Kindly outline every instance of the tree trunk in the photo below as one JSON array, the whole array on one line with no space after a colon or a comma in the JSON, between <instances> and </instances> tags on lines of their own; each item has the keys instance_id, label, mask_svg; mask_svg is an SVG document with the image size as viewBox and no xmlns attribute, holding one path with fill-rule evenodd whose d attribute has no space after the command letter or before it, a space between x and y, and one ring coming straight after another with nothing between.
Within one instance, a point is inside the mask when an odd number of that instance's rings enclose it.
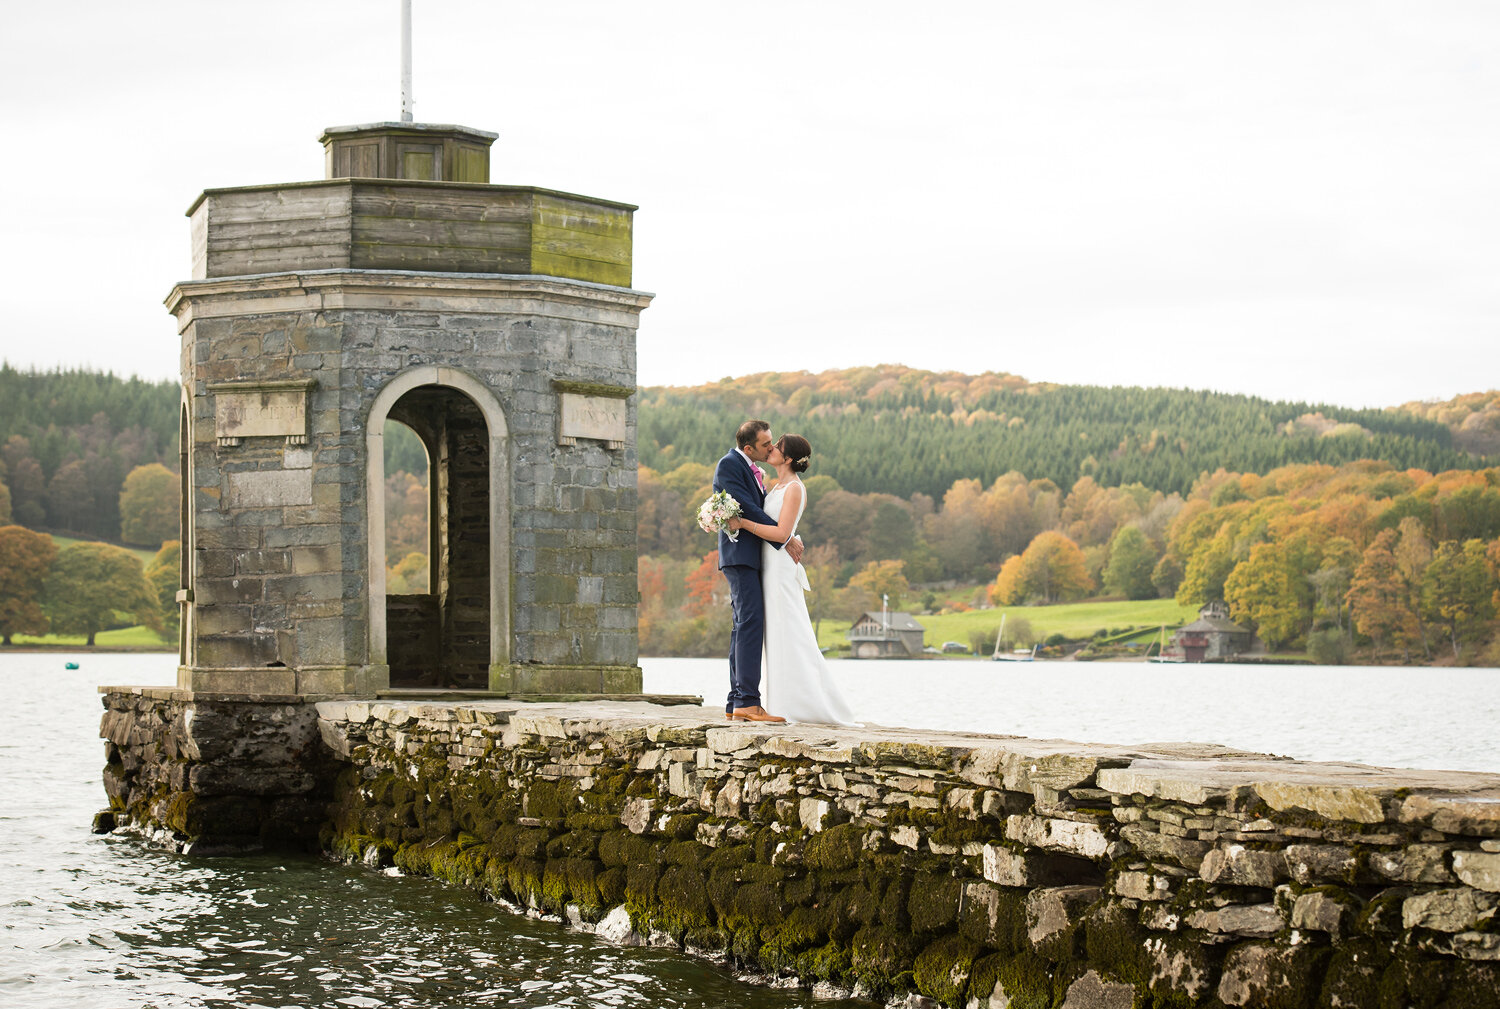
<instances>
[{"instance_id":1,"label":"tree trunk","mask_svg":"<svg viewBox=\"0 0 1500 1009\"><path fill-rule=\"evenodd\" d=\"M95 644L95 631L90 631L87 636L86 646L93 647Z\"/></svg>"}]
</instances>

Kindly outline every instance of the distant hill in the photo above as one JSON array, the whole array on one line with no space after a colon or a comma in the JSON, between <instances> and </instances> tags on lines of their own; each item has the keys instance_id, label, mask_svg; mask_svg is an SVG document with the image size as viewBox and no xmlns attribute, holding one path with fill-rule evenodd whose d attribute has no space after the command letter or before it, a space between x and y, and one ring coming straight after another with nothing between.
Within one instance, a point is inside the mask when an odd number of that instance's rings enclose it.
<instances>
[{"instance_id":1,"label":"distant hill","mask_svg":"<svg viewBox=\"0 0 1500 1009\"><path fill-rule=\"evenodd\" d=\"M1390 409L1443 424L1451 429L1455 447L1493 460L1500 457L1500 389L1464 394L1446 401L1411 402Z\"/></svg>"},{"instance_id":2,"label":"distant hill","mask_svg":"<svg viewBox=\"0 0 1500 1009\"><path fill-rule=\"evenodd\" d=\"M810 438L817 456L816 469L855 493L883 491L903 497L919 492L938 497L957 479L976 478L986 485L1009 470L1052 481L1065 490L1085 474L1107 487L1138 482L1164 492L1186 493L1200 474L1221 469L1259 474L1294 462L1338 464L1363 459L1382 460L1399 469L1443 470L1484 468L1495 451L1483 439L1456 438L1451 416L1488 416L1498 408L1494 392L1476 408L1464 396L1447 407L1417 404L1383 410L1364 410L1182 389L1057 385L994 372L971 375L883 365L817 373L761 373L694 387L645 387L639 402L639 456L641 464L665 472L686 461L711 463L726 449L740 420L764 417L777 432L793 430Z\"/></svg>"}]
</instances>

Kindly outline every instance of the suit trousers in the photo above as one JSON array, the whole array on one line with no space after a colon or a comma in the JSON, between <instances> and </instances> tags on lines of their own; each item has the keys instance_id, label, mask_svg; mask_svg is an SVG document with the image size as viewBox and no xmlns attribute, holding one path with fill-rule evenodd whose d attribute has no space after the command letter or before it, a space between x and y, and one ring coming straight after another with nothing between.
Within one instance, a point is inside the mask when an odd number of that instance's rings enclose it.
<instances>
[{"instance_id":1,"label":"suit trousers","mask_svg":"<svg viewBox=\"0 0 1500 1009\"><path fill-rule=\"evenodd\" d=\"M729 653L730 687L725 711L760 705L761 666L765 628L765 611L760 569L742 565L729 565L720 569L730 587L733 618Z\"/></svg>"}]
</instances>

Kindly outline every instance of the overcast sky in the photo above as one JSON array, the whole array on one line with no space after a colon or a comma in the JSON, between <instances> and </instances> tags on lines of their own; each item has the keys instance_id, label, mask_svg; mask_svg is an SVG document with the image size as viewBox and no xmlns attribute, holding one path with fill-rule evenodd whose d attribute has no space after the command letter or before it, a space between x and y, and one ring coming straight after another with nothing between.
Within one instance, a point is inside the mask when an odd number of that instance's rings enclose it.
<instances>
[{"instance_id":1,"label":"overcast sky","mask_svg":"<svg viewBox=\"0 0 1500 1009\"><path fill-rule=\"evenodd\" d=\"M762 370L810 370L887 363L1073 383L1186 386L1352 405L1386 405L1500 386L1500 3L1052 2L687 2L415 0L415 118L497 131L491 178L636 203L635 286L657 293L639 331L641 384L690 384ZM190 271L186 209L202 188L320 179L322 127L399 118L398 0L89 0L8 6L0 53L8 135L0 169L6 199L0 354L16 365L90 365L153 378L176 376L178 337L161 300Z\"/></svg>"}]
</instances>

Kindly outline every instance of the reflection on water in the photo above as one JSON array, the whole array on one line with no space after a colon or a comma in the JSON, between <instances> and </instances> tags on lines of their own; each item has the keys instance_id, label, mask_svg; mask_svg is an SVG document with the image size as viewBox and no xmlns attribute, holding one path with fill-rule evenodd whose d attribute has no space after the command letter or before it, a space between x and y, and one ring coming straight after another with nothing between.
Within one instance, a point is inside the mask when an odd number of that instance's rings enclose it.
<instances>
[{"instance_id":1,"label":"reflection on water","mask_svg":"<svg viewBox=\"0 0 1500 1009\"><path fill-rule=\"evenodd\" d=\"M172 656L84 656L76 673L61 670L67 655L0 655L0 676L11 702L0 730L0 1006L178 1009L182 1007L411 1007L415 1009L474 1005L652 1007L789 1007L815 1004L807 991L749 986L722 967L669 950L615 947L552 922L526 918L461 889L318 860L271 855L228 859L196 859L157 852L130 838L89 834L90 816L104 805L97 683L167 684L174 675ZM869 1002L817 1001L816 1005L870 1006Z\"/></svg>"}]
</instances>

